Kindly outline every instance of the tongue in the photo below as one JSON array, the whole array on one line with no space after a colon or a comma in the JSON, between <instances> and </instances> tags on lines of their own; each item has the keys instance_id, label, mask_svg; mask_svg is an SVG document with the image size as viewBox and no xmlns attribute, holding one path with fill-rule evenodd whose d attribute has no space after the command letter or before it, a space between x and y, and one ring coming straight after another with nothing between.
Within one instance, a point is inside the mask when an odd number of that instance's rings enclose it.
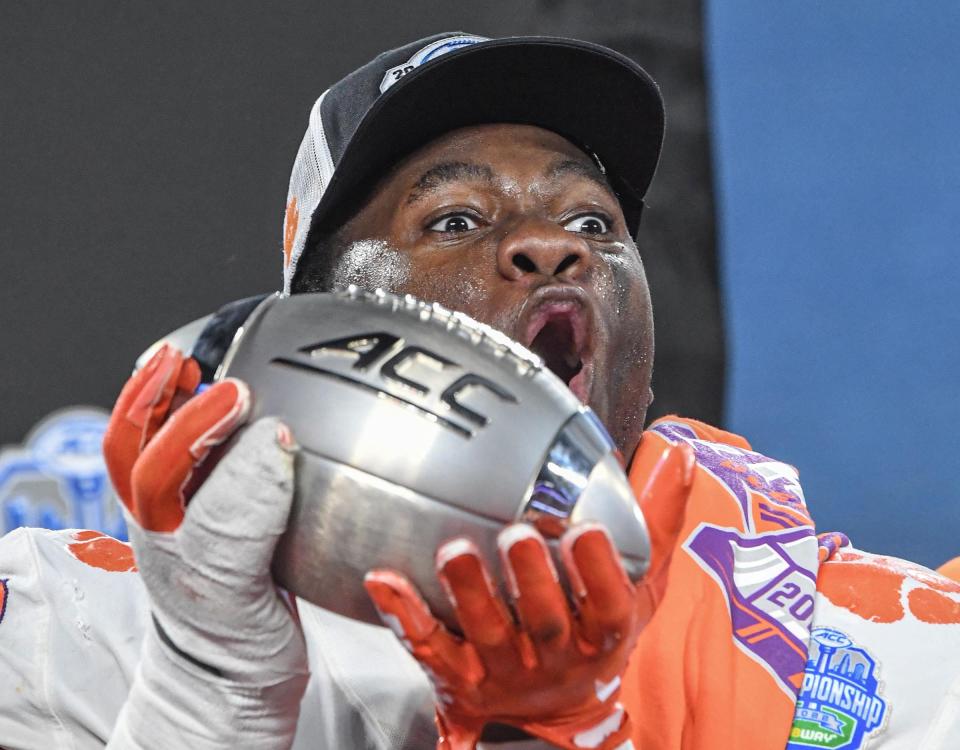
<instances>
[{"instance_id":1,"label":"tongue","mask_svg":"<svg viewBox=\"0 0 960 750\"><path fill-rule=\"evenodd\" d=\"M530 349L542 358L547 367L567 384L580 372L582 365L574 344L573 331L569 321L565 318L559 318L548 322L531 343Z\"/></svg>"}]
</instances>

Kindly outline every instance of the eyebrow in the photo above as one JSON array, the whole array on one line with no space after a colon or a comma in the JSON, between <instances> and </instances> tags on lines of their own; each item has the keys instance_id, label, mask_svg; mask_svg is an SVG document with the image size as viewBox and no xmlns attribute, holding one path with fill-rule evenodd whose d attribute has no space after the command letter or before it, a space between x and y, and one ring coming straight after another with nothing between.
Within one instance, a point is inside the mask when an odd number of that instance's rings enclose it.
<instances>
[{"instance_id":1,"label":"eyebrow","mask_svg":"<svg viewBox=\"0 0 960 750\"><path fill-rule=\"evenodd\" d=\"M606 178L595 165L572 159L561 159L556 161L546 170L545 175L550 181L566 174L581 176L595 183L615 197L614 191Z\"/></svg>"},{"instance_id":2,"label":"eyebrow","mask_svg":"<svg viewBox=\"0 0 960 750\"><path fill-rule=\"evenodd\" d=\"M456 181L478 181L491 184L496 180L493 172L488 166L458 161L454 162L446 162L435 165L422 174L413 187L407 199L407 205L421 199L426 195L436 190L445 184Z\"/></svg>"},{"instance_id":3,"label":"eyebrow","mask_svg":"<svg viewBox=\"0 0 960 750\"><path fill-rule=\"evenodd\" d=\"M468 181L481 182L492 185L496 180L493 170L486 165L457 161L439 163L425 171L416 182L408 195L406 203L410 204L418 201L446 184L457 181ZM550 181L569 174L585 178L593 182L616 198L616 194L605 177L593 163L589 164L573 159L558 159L545 170L544 175Z\"/></svg>"}]
</instances>

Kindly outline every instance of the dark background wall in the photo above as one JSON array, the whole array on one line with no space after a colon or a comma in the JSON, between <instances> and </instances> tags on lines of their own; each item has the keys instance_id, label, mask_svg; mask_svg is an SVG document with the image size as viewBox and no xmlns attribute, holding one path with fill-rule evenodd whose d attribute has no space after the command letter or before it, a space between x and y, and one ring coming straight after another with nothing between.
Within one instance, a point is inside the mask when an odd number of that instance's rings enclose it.
<instances>
[{"instance_id":1,"label":"dark background wall","mask_svg":"<svg viewBox=\"0 0 960 750\"><path fill-rule=\"evenodd\" d=\"M662 316L658 377L670 370L684 347L707 367L691 369L687 388L676 374L659 390L659 410L682 410L717 422L721 415L723 357L713 241L713 223L698 1L638 4L609 0L587 7L561 0L466 4L421 0L403 5L337 0L320 3L297 0L280 5L243 2L54 2L0 5L0 268L4 269L0 338L5 365L0 382L0 444L19 440L36 420L56 407L79 403L109 406L138 354L157 337L236 298L277 288L280 280L280 231L288 174L313 101L327 85L386 48L439 31L460 29L488 35L551 33L605 41L644 62L682 106L672 107L668 155L652 196L644 243L657 301L671 312ZM698 286L699 306L684 304L668 288L680 278Z\"/></svg>"}]
</instances>

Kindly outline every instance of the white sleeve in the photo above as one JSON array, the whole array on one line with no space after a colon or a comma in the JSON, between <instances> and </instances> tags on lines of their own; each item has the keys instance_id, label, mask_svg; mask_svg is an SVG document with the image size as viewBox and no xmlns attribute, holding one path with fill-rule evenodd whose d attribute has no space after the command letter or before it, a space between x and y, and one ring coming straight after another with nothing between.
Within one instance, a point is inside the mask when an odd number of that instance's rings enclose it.
<instances>
[{"instance_id":1,"label":"white sleeve","mask_svg":"<svg viewBox=\"0 0 960 750\"><path fill-rule=\"evenodd\" d=\"M845 548L821 568L810 642L809 657L801 688L788 748L832 747L869 748L873 750L956 750L960 741L960 586L917 564Z\"/></svg>"},{"instance_id":2,"label":"white sleeve","mask_svg":"<svg viewBox=\"0 0 960 750\"><path fill-rule=\"evenodd\" d=\"M0 538L0 576L3 601L0 605L0 746L9 750L46 750L54 747L66 750L90 750L104 747L131 684L148 615L145 595L126 545L96 532L58 531L20 528Z\"/></svg>"}]
</instances>

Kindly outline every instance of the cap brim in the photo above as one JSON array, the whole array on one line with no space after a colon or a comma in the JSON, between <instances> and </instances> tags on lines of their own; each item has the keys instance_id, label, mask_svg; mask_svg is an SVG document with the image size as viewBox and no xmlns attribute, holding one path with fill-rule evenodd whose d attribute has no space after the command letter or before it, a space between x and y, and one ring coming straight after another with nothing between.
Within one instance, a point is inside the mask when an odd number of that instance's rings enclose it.
<instances>
[{"instance_id":1,"label":"cap brim","mask_svg":"<svg viewBox=\"0 0 960 750\"><path fill-rule=\"evenodd\" d=\"M601 46L576 40L542 37L514 37L475 44L438 58L406 75L379 97L361 121L344 152L311 219L311 233L328 218L345 220L363 197L394 163L448 131L463 127L491 123L514 123L535 125L555 132L599 157L622 204L631 234L636 234L644 195L656 169L663 137L664 117L662 98L655 82L642 68L627 57Z\"/></svg>"}]
</instances>

